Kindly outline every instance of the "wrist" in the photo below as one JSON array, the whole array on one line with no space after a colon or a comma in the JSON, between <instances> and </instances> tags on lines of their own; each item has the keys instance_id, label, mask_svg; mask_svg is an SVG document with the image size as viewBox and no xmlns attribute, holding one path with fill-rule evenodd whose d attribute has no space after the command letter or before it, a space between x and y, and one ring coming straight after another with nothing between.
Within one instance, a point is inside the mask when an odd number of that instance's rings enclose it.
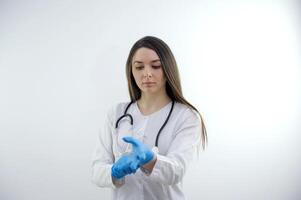
<instances>
[{"instance_id":1,"label":"wrist","mask_svg":"<svg viewBox=\"0 0 301 200\"><path fill-rule=\"evenodd\" d=\"M111 175L112 179L117 180L122 179L124 176L119 172L121 171L117 169L119 168L114 164L111 168Z\"/></svg>"},{"instance_id":2,"label":"wrist","mask_svg":"<svg viewBox=\"0 0 301 200\"><path fill-rule=\"evenodd\" d=\"M145 173L146 175L150 175L156 163L157 159L158 148L156 147L155 146L152 150L153 154L153 156L151 160L145 164L140 167L141 171Z\"/></svg>"},{"instance_id":3,"label":"wrist","mask_svg":"<svg viewBox=\"0 0 301 200\"><path fill-rule=\"evenodd\" d=\"M119 179L115 177L112 175L111 174L112 182L117 188L122 186L123 184L124 186L125 181L125 177L119 178Z\"/></svg>"}]
</instances>

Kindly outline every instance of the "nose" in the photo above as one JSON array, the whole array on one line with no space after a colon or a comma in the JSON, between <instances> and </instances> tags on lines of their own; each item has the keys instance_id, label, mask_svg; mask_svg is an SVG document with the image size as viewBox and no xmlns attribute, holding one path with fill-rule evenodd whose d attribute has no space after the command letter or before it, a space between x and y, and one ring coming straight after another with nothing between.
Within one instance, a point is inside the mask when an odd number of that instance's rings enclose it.
<instances>
[{"instance_id":1,"label":"nose","mask_svg":"<svg viewBox=\"0 0 301 200\"><path fill-rule=\"evenodd\" d=\"M147 78L151 78L152 77L152 73L151 70L147 70L147 68L144 72L144 77Z\"/></svg>"},{"instance_id":2,"label":"nose","mask_svg":"<svg viewBox=\"0 0 301 200\"><path fill-rule=\"evenodd\" d=\"M147 74L145 74L144 77L147 78L151 78L153 76L149 73Z\"/></svg>"}]
</instances>

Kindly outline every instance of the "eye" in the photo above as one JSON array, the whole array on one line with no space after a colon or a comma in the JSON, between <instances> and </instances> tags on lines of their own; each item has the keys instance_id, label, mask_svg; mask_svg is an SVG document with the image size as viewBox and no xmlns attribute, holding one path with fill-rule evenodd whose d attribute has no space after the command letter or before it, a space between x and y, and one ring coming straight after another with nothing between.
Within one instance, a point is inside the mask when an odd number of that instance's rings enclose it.
<instances>
[{"instance_id":1,"label":"eye","mask_svg":"<svg viewBox=\"0 0 301 200\"><path fill-rule=\"evenodd\" d=\"M160 65L156 65L152 66L154 69L158 69L162 66Z\"/></svg>"},{"instance_id":2,"label":"eye","mask_svg":"<svg viewBox=\"0 0 301 200\"><path fill-rule=\"evenodd\" d=\"M136 69L138 70L142 70L144 66L137 66Z\"/></svg>"}]
</instances>

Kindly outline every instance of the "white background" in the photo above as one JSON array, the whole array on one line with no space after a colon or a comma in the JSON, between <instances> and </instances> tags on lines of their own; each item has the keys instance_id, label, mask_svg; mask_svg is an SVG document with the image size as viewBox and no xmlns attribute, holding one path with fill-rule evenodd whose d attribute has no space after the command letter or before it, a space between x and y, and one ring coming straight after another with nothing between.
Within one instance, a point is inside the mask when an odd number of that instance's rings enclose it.
<instances>
[{"instance_id":1,"label":"white background","mask_svg":"<svg viewBox=\"0 0 301 200\"><path fill-rule=\"evenodd\" d=\"M97 187L90 182L90 161L98 131L101 126L108 107L122 101L129 101L125 72L125 62L130 49L135 41L146 35L156 36L164 40L171 48L178 62L185 97L200 110L204 117L208 129L209 143L208 149L200 154L199 160L193 163L186 175L184 185L188 199L225 200L296 200L301 198L301 151L300 144L301 94L300 29L300 14L297 1L255 1L219 1L215 0L185 1L134 0L130 1L73 1L69 0L51 1L1 1L0 8L0 200L56 200L109 199L110 190Z\"/></svg>"}]
</instances>

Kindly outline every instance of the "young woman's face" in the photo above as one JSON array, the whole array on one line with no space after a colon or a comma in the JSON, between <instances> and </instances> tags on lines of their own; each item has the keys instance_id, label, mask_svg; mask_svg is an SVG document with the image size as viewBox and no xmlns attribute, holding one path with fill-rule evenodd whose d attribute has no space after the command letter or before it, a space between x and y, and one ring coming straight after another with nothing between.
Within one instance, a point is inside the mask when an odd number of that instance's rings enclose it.
<instances>
[{"instance_id":1,"label":"young woman's face","mask_svg":"<svg viewBox=\"0 0 301 200\"><path fill-rule=\"evenodd\" d=\"M164 92L165 90L166 79L164 75L160 59L156 53L156 52L151 49L142 47L137 50L134 55L132 61L132 71L135 81L137 85L140 89L142 93L156 94L157 93Z\"/></svg>"}]
</instances>

